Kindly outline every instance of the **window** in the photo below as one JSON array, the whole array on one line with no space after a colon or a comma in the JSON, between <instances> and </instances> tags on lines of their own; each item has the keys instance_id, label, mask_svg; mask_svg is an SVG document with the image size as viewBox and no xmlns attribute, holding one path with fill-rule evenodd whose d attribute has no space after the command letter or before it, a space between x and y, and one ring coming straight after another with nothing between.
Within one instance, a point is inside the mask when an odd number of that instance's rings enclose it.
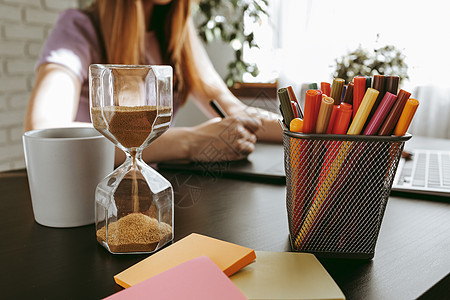
<instances>
[{"instance_id":1,"label":"window","mask_svg":"<svg viewBox=\"0 0 450 300\"><path fill-rule=\"evenodd\" d=\"M410 79L404 82L405 88L411 89L416 86L425 84L450 85L450 77L447 72L450 68L450 17L443 1L433 0L423 1L409 0L381 0L374 2L355 0L334 1L330 0L269 0L269 8L270 16L260 25L251 24L246 19L246 29L255 31L255 38L261 49L244 49L245 60L257 63L261 71L258 77L254 78L250 75L245 77L246 81L270 82L279 77L298 83L330 80L335 59L355 49L360 45L364 48L371 50L387 45L392 45L402 50L406 57L405 61L408 65L408 74Z\"/></svg>"}]
</instances>

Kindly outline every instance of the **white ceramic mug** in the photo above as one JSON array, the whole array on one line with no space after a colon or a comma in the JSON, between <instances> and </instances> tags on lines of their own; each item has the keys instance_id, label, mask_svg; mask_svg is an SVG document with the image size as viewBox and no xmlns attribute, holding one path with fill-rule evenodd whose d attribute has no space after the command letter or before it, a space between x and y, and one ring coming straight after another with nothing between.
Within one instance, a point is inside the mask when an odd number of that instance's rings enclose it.
<instances>
[{"instance_id":1,"label":"white ceramic mug","mask_svg":"<svg viewBox=\"0 0 450 300\"><path fill-rule=\"evenodd\" d=\"M114 169L114 145L93 128L57 128L34 130L23 133L23 140L25 157L33 210L36 222L42 225L53 227L70 227L81 226L94 223L95 215L95 191L97 184Z\"/></svg>"}]
</instances>

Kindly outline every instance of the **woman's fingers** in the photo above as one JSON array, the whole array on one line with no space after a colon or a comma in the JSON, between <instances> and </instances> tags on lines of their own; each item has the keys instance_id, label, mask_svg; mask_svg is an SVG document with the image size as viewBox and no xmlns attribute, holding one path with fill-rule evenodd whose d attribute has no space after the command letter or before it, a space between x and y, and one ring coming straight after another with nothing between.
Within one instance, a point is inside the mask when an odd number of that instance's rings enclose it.
<instances>
[{"instance_id":1,"label":"woman's fingers","mask_svg":"<svg viewBox=\"0 0 450 300\"><path fill-rule=\"evenodd\" d=\"M194 135L194 139L190 144L192 148L191 155L192 159L198 161L217 161L238 160L243 159L254 151L257 138L255 134L248 129L248 124L254 124L254 122L240 118L232 117L228 117L223 119L213 119L196 127Z\"/></svg>"},{"instance_id":2,"label":"woman's fingers","mask_svg":"<svg viewBox=\"0 0 450 300\"><path fill-rule=\"evenodd\" d=\"M244 157L251 153L254 149L254 145L257 140L256 135L251 131L247 129L246 124L249 124L241 121L243 120L239 118L230 118L223 121L227 127L226 134L220 135L224 142L228 144L235 152L244 156Z\"/></svg>"},{"instance_id":3,"label":"woman's fingers","mask_svg":"<svg viewBox=\"0 0 450 300\"><path fill-rule=\"evenodd\" d=\"M253 133L255 133L262 127L262 123L260 119L256 117L246 116L236 116L238 117L233 117L237 120L242 123L243 126L248 130Z\"/></svg>"}]
</instances>

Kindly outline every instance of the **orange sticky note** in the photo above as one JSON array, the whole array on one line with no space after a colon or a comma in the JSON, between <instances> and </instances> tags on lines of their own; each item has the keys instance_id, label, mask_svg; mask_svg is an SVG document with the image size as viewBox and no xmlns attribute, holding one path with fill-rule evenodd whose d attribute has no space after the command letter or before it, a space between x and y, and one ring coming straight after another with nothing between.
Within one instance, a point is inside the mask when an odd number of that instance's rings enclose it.
<instances>
[{"instance_id":1,"label":"orange sticky note","mask_svg":"<svg viewBox=\"0 0 450 300\"><path fill-rule=\"evenodd\" d=\"M212 299L221 300L227 300L231 299L242 300L248 299L244 295L211 259L205 256L201 256L183 263L173 268L152 277L131 287L109 296L107 300L132 299L147 299L170 300L174 299L193 300L208 300Z\"/></svg>"},{"instance_id":2,"label":"orange sticky note","mask_svg":"<svg viewBox=\"0 0 450 300\"><path fill-rule=\"evenodd\" d=\"M204 255L208 257L228 276L232 275L243 267L254 261L256 257L255 250L235 244L223 241L195 233L193 233L188 236L165 248L114 276L116 283L123 287L127 288L154 276L192 259Z\"/></svg>"}]
</instances>

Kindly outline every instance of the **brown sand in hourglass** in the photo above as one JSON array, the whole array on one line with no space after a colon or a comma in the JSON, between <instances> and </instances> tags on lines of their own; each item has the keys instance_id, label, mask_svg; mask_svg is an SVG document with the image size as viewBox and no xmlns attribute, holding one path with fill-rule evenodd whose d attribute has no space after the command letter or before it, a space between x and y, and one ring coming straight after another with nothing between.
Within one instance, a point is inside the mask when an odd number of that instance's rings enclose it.
<instances>
[{"instance_id":1,"label":"brown sand in hourglass","mask_svg":"<svg viewBox=\"0 0 450 300\"><path fill-rule=\"evenodd\" d=\"M98 107L91 108L92 121L95 128L100 131L108 138L114 142L114 138L123 146L129 150L133 159L131 196L132 200L132 214L122 218L117 222L111 223L108 228L108 232L118 231L112 235L108 234L108 244L119 244L114 246L118 252L125 252L140 251L150 245L144 247L140 235L155 236L153 232L155 224L147 219L142 219L142 216L149 217L139 213L139 192L137 176L136 157L136 148L141 147L145 143L149 144L153 140L160 136L168 128L171 117L171 108L160 106L137 106L133 107L125 106L106 106L102 108ZM161 222L161 232L162 236L157 241L164 238L168 232L172 232L170 225ZM138 230L142 230L142 227L148 227L142 232L129 232L133 229L126 228L125 224L133 224L134 221L142 226L134 226ZM97 238L106 240L105 226L97 232ZM128 222L123 222L121 227L119 222L126 218L129 218ZM115 236L121 236L121 239L114 239ZM155 244L155 238L153 238L151 244ZM158 222L156 219L150 218L156 221L156 226Z\"/></svg>"},{"instance_id":2,"label":"brown sand in hourglass","mask_svg":"<svg viewBox=\"0 0 450 300\"><path fill-rule=\"evenodd\" d=\"M169 224L162 222L159 224L157 219L138 213L133 213L121 218L116 222L110 223L108 227L108 236L106 236L106 225L97 231L97 240L101 242L108 240L108 245L111 251L116 252L132 252L153 251L156 247L159 241L168 239L172 233L172 228Z\"/></svg>"},{"instance_id":3,"label":"brown sand in hourglass","mask_svg":"<svg viewBox=\"0 0 450 300\"><path fill-rule=\"evenodd\" d=\"M144 143L151 133L155 135L152 140L156 138L166 130L169 125L171 117L171 108L162 106L137 106L133 107L125 106L106 106L102 108L98 107L91 108L92 116L92 121L95 128L105 133L107 137L113 136L120 144L126 148L138 148ZM160 116L156 119L158 112Z\"/></svg>"}]
</instances>

